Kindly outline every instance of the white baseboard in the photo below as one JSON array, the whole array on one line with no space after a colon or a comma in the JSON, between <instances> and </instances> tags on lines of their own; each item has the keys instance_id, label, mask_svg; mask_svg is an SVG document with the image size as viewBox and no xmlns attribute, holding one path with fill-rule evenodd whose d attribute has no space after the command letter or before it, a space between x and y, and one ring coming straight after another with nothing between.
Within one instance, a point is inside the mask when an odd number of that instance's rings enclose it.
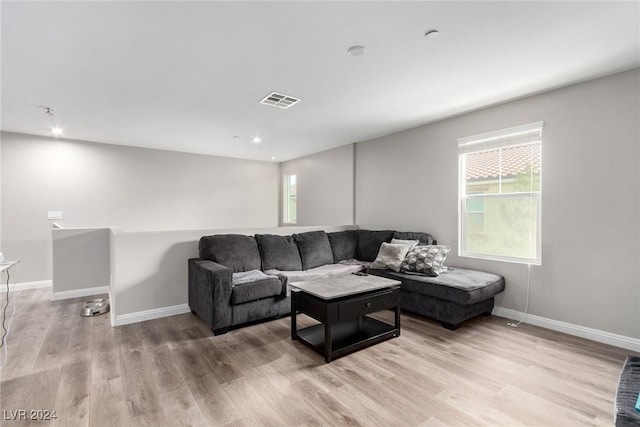
<instances>
[{"instance_id":1,"label":"white baseboard","mask_svg":"<svg viewBox=\"0 0 640 427\"><path fill-rule=\"evenodd\" d=\"M178 305L154 309L119 315L116 315L112 326L118 326L130 324L165 317L181 314L188 313L190 312L190 308L188 304L181 304Z\"/></svg>"},{"instance_id":2,"label":"white baseboard","mask_svg":"<svg viewBox=\"0 0 640 427\"><path fill-rule=\"evenodd\" d=\"M54 291L51 300L53 301L90 296L102 294L105 294L109 292L109 286L101 286L99 287L95 287L64 291Z\"/></svg>"},{"instance_id":3,"label":"white baseboard","mask_svg":"<svg viewBox=\"0 0 640 427\"><path fill-rule=\"evenodd\" d=\"M52 286L52 280L44 280L42 281L25 282L17 283L9 283L9 287L11 291L19 291L32 289L51 288ZM0 286L0 292L7 292L7 287L6 283L1 285Z\"/></svg>"},{"instance_id":4,"label":"white baseboard","mask_svg":"<svg viewBox=\"0 0 640 427\"><path fill-rule=\"evenodd\" d=\"M640 339L625 336L582 326L524 313L515 310L498 307L494 307L492 314L514 320L519 321L552 330L588 339L594 341L611 345L640 353Z\"/></svg>"}]
</instances>

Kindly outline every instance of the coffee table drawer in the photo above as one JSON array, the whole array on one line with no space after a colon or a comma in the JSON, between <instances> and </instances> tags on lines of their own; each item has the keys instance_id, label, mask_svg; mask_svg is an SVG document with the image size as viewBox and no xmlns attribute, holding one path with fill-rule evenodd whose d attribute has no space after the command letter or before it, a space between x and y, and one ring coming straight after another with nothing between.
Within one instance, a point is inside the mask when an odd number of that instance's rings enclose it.
<instances>
[{"instance_id":1,"label":"coffee table drawer","mask_svg":"<svg viewBox=\"0 0 640 427\"><path fill-rule=\"evenodd\" d=\"M387 308L390 308L399 305L400 293L398 289L396 289L391 291L364 296L339 303L338 308L338 320L347 320L354 319L361 316Z\"/></svg>"}]
</instances>

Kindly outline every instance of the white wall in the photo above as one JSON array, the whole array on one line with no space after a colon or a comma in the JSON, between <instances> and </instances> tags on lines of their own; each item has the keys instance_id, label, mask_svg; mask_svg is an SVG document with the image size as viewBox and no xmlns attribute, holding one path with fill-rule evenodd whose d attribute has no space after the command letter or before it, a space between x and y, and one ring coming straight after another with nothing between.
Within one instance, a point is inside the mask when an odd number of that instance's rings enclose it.
<instances>
[{"instance_id":1,"label":"white wall","mask_svg":"<svg viewBox=\"0 0 640 427\"><path fill-rule=\"evenodd\" d=\"M2 137L0 137L0 252L2 252L3 245L2 238L2 179L3 175L2 160Z\"/></svg>"},{"instance_id":2,"label":"white wall","mask_svg":"<svg viewBox=\"0 0 640 427\"><path fill-rule=\"evenodd\" d=\"M277 234L286 235L316 230L339 231L356 227L348 225L342 226L287 227L248 229L244 228L215 230L194 230L151 232L124 232L115 228L111 233L111 285L112 325L121 325L188 312L188 258L198 258L198 241L202 236L214 234Z\"/></svg>"},{"instance_id":3,"label":"white wall","mask_svg":"<svg viewBox=\"0 0 640 427\"><path fill-rule=\"evenodd\" d=\"M73 228L71 229L52 229L52 235L53 277L52 284L53 292L52 299L57 300L106 293L110 284L110 237L111 231L107 228Z\"/></svg>"},{"instance_id":4,"label":"white wall","mask_svg":"<svg viewBox=\"0 0 640 427\"><path fill-rule=\"evenodd\" d=\"M47 210L63 210L62 225L69 227L119 226L126 230L173 230L238 227L275 227L278 222L279 164L273 163L74 141L2 132L1 181L2 250L9 259L21 259L21 281L25 282L52 279L51 225L47 218Z\"/></svg>"},{"instance_id":5,"label":"white wall","mask_svg":"<svg viewBox=\"0 0 640 427\"><path fill-rule=\"evenodd\" d=\"M354 223L354 144L345 146L281 163L281 175L297 175L297 225L305 226L326 224L337 225Z\"/></svg>"},{"instance_id":6,"label":"white wall","mask_svg":"<svg viewBox=\"0 0 640 427\"><path fill-rule=\"evenodd\" d=\"M545 122L543 143L542 266L532 268L530 314L640 339L640 130L640 69L630 71L519 100L356 145L356 223L362 228L380 229L387 228L431 232L440 243L453 246L448 264L500 273L506 276L507 290L497 298L496 305L524 312L526 295L526 266L501 262L476 260L457 257L458 191L458 171L457 138L542 120Z\"/></svg>"}]
</instances>

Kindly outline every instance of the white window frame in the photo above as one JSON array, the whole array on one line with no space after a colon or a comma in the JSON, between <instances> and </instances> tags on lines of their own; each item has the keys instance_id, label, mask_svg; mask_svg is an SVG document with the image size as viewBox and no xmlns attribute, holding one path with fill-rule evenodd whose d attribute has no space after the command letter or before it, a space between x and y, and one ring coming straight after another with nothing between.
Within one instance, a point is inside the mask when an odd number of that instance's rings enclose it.
<instances>
[{"instance_id":1,"label":"white window frame","mask_svg":"<svg viewBox=\"0 0 640 427\"><path fill-rule=\"evenodd\" d=\"M283 202L282 221L283 225L295 225L297 222L297 174L284 174L283 177L283 187L282 198ZM295 219L291 220L291 207L290 203L291 197L291 189L290 180L292 176L296 181L296 192L295 196L296 202L296 207L295 205L296 212Z\"/></svg>"},{"instance_id":2,"label":"white window frame","mask_svg":"<svg viewBox=\"0 0 640 427\"><path fill-rule=\"evenodd\" d=\"M536 229L536 253L535 258L512 257L506 256L471 252L467 250L465 241L466 233L465 227L466 199L475 195L466 193L466 175L465 154L474 153L522 145L527 145L539 143L542 151L542 132L544 124L543 121L528 124L458 139L459 155L459 183L458 234L458 256L516 263L523 263L533 265L541 265L541 243L542 219L541 215L542 195L542 170L540 170L540 190L518 193L482 194L477 197L490 198L511 197L521 195L529 195L531 202L535 197L537 206Z\"/></svg>"}]
</instances>

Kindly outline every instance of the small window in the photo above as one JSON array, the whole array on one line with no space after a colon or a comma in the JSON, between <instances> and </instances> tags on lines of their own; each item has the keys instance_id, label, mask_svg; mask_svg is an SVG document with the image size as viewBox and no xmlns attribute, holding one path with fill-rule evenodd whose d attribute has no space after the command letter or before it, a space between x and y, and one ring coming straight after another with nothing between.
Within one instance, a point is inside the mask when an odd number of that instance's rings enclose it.
<instances>
[{"instance_id":1,"label":"small window","mask_svg":"<svg viewBox=\"0 0 640 427\"><path fill-rule=\"evenodd\" d=\"M541 262L540 232L541 228L541 162L542 122L465 138L458 139L460 164L460 193L459 252L461 256L537 264Z\"/></svg>"},{"instance_id":2,"label":"small window","mask_svg":"<svg viewBox=\"0 0 640 427\"><path fill-rule=\"evenodd\" d=\"M296 175L284 175L283 202L284 202L283 209L283 224L296 224L297 219L296 214L297 205L296 200L297 194Z\"/></svg>"}]
</instances>

